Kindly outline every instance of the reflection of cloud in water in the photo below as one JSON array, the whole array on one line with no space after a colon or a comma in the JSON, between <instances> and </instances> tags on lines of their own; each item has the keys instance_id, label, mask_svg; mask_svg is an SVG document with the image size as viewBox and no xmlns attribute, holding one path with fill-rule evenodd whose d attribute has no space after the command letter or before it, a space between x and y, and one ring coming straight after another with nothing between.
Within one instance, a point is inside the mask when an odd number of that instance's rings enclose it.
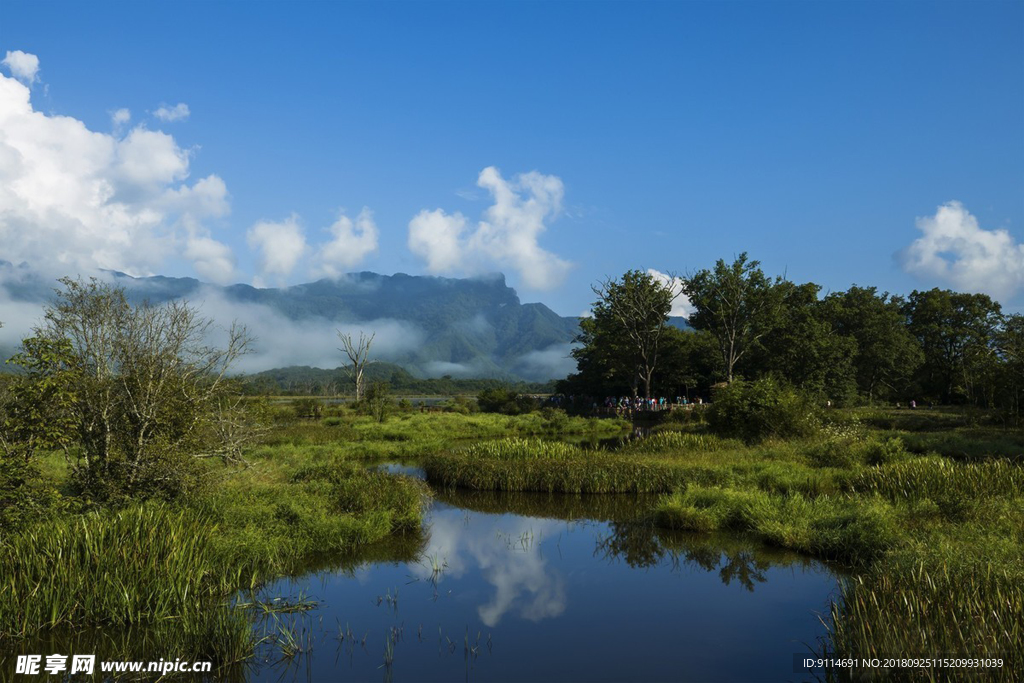
<instances>
[{"instance_id":1,"label":"reflection of cloud in water","mask_svg":"<svg viewBox=\"0 0 1024 683\"><path fill-rule=\"evenodd\" d=\"M541 539L560 526L558 522L543 520L473 514L468 524L462 512L457 510L435 510L430 528L430 539L421 564L412 568L413 574L427 580L432 574L429 558L435 556L439 562L447 562L447 567L438 580L443 581L445 577L458 578L474 565L479 567L481 575L495 588L493 599L477 608L480 618L487 626L494 627L510 609L529 621L537 621L562 614L566 606L565 580L557 570L550 567L540 551ZM532 536L533 543L518 543L524 534Z\"/></svg>"}]
</instances>

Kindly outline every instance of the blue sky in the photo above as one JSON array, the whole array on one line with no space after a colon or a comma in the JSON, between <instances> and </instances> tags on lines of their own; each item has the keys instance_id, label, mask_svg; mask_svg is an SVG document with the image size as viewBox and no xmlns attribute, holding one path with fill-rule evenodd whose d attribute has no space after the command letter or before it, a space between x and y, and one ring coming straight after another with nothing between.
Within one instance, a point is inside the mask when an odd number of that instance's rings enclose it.
<instances>
[{"instance_id":1,"label":"blue sky","mask_svg":"<svg viewBox=\"0 0 1024 683\"><path fill-rule=\"evenodd\" d=\"M577 315L591 303L590 283L635 267L683 274L746 250L769 271L838 291L858 282L897 292L935 286L990 292L1015 311L1024 303L1024 8L1021 2L409 3L43 3L7 1L0 26L7 117L0 136L30 164L0 150L0 169L9 190L0 194L0 258L66 270L99 267L275 285L354 270L461 275L503 270L524 301L542 300L561 314Z\"/></svg>"}]
</instances>

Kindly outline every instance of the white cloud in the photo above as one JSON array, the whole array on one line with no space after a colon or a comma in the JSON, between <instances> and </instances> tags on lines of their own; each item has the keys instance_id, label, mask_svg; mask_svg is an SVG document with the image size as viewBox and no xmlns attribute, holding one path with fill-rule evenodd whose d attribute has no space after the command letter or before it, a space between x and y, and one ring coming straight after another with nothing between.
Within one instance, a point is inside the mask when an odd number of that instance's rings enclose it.
<instances>
[{"instance_id":1,"label":"white cloud","mask_svg":"<svg viewBox=\"0 0 1024 683\"><path fill-rule=\"evenodd\" d=\"M254 225L247 233L247 242L251 248L260 252L258 263L260 274L258 282L263 282L265 277L271 277L283 283L294 269L307 250L305 238L296 214L292 214L289 218L281 222L262 221Z\"/></svg>"},{"instance_id":2,"label":"white cloud","mask_svg":"<svg viewBox=\"0 0 1024 683\"><path fill-rule=\"evenodd\" d=\"M433 575L427 562L410 567L412 573L418 577L442 582L450 578L458 578L475 569L492 588L486 602L477 605L477 613L483 623L491 628L497 626L506 614L517 614L522 618L536 622L561 615L567 607L566 579L558 569L548 563L541 548L545 538L555 538L562 532L561 523L550 520L541 520L491 515L476 515L470 525L466 524L463 511L450 509L436 509L430 513L429 539L421 557L436 557L447 566L439 577ZM532 540L528 545L520 541L528 537Z\"/></svg>"},{"instance_id":3,"label":"white cloud","mask_svg":"<svg viewBox=\"0 0 1024 683\"><path fill-rule=\"evenodd\" d=\"M253 352L240 360L236 370L249 373L275 368L297 365L304 365L329 369L344 365L347 361L339 350L338 331L358 335L359 331L375 335L371 355L373 360L388 361L403 360L404 356L420 347L424 339L424 332L411 323L385 318L356 322L341 322L320 317L293 320L265 305L241 302L227 297L221 292L211 287L205 287L192 300L203 316L213 319L224 329L233 321L245 326L256 338ZM224 340L212 339L213 343L222 344Z\"/></svg>"},{"instance_id":4,"label":"white cloud","mask_svg":"<svg viewBox=\"0 0 1024 683\"><path fill-rule=\"evenodd\" d=\"M159 131L150 131L138 126L130 132L116 147L116 173L121 181L132 188L154 188L175 183L185 179L188 175L190 156L188 152L180 148L171 136Z\"/></svg>"},{"instance_id":5,"label":"white cloud","mask_svg":"<svg viewBox=\"0 0 1024 683\"><path fill-rule=\"evenodd\" d=\"M365 206L354 221L342 214L335 223L328 228L333 237L331 241L321 246L315 258L312 271L314 275L335 278L362 261L366 256L377 251L378 245L378 230L370 210Z\"/></svg>"},{"instance_id":6,"label":"white cloud","mask_svg":"<svg viewBox=\"0 0 1024 683\"><path fill-rule=\"evenodd\" d=\"M135 275L149 275L170 258L196 259L199 274L212 273L212 245L201 242L211 238L201 219L225 215L229 209L226 185L214 174L189 184L190 152L182 149L170 135L137 127L122 137L89 130L82 121L66 116L50 115L34 110L29 88L17 79L0 76L0 257L16 263L26 261L39 271L62 275L112 269ZM229 257L226 246L220 245L219 264ZM127 119L115 111L114 122ZM5 62L11 65L11 52Z\"/></svg>"},{"instance_id":7,"label":"white cloud","mask_svg":"<svg viewBox=\"0 0 1024 683\"><path fill-rule=\"evenodd\" d=\"M958 201L952 201L938 207L934 216L918 218L916 224L922 235L897 255L905 271L919 277L939 281L958 290L985 293L999 299L1011 296L1024 285L1024 245L1019 244L1006 229L992 230L982 229L974 216Z\"/></svg>"},{"instance_id":8,"label":"white cloud","mask_svg":"<svg viewBox=\"0 0 1024 683\"><path fill-rule=\"evenodd\" d=\"M682 290L682 279L678 277L673 277L654 269L648 269L647 273L664 286L668 287L675 296L670 313L671 316L688 318L695 310Z\"/></svg>"},{"instance_id":9,"label":"white cloud","mask_svg":"<svg viewBox=\"0 0 1024 683\"><path fill-rule=\"evenodd\" d=\"M432 211L423 210L410 221L408 246L413 253L427 261L427 270L432 273L444 273L456 270L462 265L464 248L460 240L466 228L466 219L460 212L450 216L440 209Z\"/></svg>"},{"instance_id":10,"label":"white cloud","mask_svg":"<svg viewBox=\"0 0 1024 683\"><path fill-rule=\"evenodd\" d=\"M172 107L168 107L167 105L163 105L154 112L154 116L158 119L165 122L173 122L188 119L190 112L188 105L184 103L180 103Z\"/></svg>"},{"instance_id":11,"label":"white cloud","mask_svg":"<svg viewBox=\"0 0 1024 683\"><path fill-rule=\"evenodd\" d=\"M36 55L24 52L20 50L7 51L5 57L0 63L6 66L13 77L30 85L37 80L39 68L39 60Z\"/></svg>"},{"instance_id":12,"label":"white cloud","mask_svg":"<svg viewBox=\"0 0 1024 683\"><path fill-rule=\"evenodd\" d=\"M226 245L213 239L208 232L197 227L186 238L184 254L186 258L193 262L193 266L200 277L218 284L230 284L236 280L236 264L234 256L230 248Z\"/></svg>"},{"instance_id":13,"label":"white cloud","mask_svg":"<svg viewBox=\"0 0 1024 683\"><path fill-rule=\"evenodd\" d=\"M512 269L520 275L527 286L534 289L550 289L562 283L572 264L541 248L537 239L561 210L565 187L558 177L532 172L518 175L511 181L506 181L495 167L487 167L480 173L477 185L490 193L494 201L473 230L467 232L467 220L461 213L447 214L441 209L422 211L410 221L408 246L413 253L426 261L428 271L434 273L458 272L472 274L496 267Z\"/></svg>"},{"instance_id":14,"label":"white cloud","mask_svg":"<svg viewBox=\"0 0 1024 683\"><path fill-rule=\"evenodd\" d=\"M577 344L569 343L552 345L544 349L531 351L524 354L517 359L514 368L516 372L527 379L538 381L544 381L557 378L563 378L577 370L577 361L569 355Z\"/></svg>"},{"instance_id":15,"label":"white cloud","mask_svg":"<svg viewBox=\"0 0 1024 683\"><path fill-rule=\"evenodd\" d=\"M119 129L129 123L131 119L131 113L129 109L125 108L120 108L111 113L111 119L115 128Z\"/></svg>"}]
</instances>

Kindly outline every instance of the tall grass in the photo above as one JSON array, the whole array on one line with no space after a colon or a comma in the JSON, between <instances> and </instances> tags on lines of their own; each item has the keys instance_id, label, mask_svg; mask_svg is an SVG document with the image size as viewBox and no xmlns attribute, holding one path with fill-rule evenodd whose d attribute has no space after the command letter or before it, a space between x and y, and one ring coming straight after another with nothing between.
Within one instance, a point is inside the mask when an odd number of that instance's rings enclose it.
<instances>
[{"instance_id":1,"label":"tall grass","mask_svg":"<svg viewBox=\"0 0 1024 683\"><path fill-rule=\"evenodd\" d=\"M76 518L55 520L9 538L0 551L0 636L24 636L45 628L90 626L124 628L173 622L184 640L195 646L209 638L205 646L220 664L234 662L247 656L253 645L247 620L232 614L228 601L232 587L222 572L210 539L216 532L207 519L191 511L174 509L151 503L117 512L96 512Z\"/></svg>"},{"instance_id":2,"label":"tall grass","mask_svg":"<svg viewBox=\"0 0 1024 683\"><path fill-rule=\"evenodd\" d=\"M824 654L834 657L920 657L1003 658L1003 667L977 670L940 668L900 671L903 680L938 681L975 680L1018 681L1024 661L1024 590L1019 576L991 566L966 570L944 563L937 566L916 565L905 568L886 563L847 584L839 597L831 606L831 624L823 645Z\"/></svg>"},{"instance_id":3,"label":"tall grass","mask_svg":"<svg viewBox=\"0 0 1024 683\"><path fill-rule=\"evenodd\" d=\"M884 465L867 471L854 480L853 485L856 490L877 493L893 500L946 499L955 498L971 500L1004 496L1024 496L1024 467L1002 460L980 463L957 463L941 457L929 457Z\"/></svg>"},{"instance_id":4,"label":"tall grass","mask_svg":"<svg viewBox=\"0 0 1024 683\"><path fill-rule=\"evenodd\" d=\"M443 487L459 487L484 490L557 492L564 493L646 493L670 491L679 481L678 473L669 465L653 461L618 457L599 451L585 450L573 445L536 440L507 439L477 445L458 451L429 457L423 463L428 480Z\"/></svg>"},{"instance_id":5,"label":"tall grass","mask_svg":"<svg viewBox=\"0 0 1024 683\"><path fill-rule=\"evenodd\" d=\"M698 433L675 431L658 431L646 438L636 440L623 447L619 452L626 453L646 454L661 453L666 451L701 452L714 452L726 449L742 448L742 441L731 439L724 439L714 435Z\"/></svg>"}]
</instances>

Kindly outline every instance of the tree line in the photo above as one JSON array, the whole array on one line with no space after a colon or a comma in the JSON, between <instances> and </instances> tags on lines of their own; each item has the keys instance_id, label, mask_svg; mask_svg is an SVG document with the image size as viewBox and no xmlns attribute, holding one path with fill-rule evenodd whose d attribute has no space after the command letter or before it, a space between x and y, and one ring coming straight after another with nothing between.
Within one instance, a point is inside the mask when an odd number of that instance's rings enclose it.
<instances>
[{"instance_id":1,"label":"tree line","mask_svg":"<svg viewBox=\"0 0 1024 683\"><path fill-rule=\"evenodd\" d=\"M941 403L1004 409L1016 422L1024 383L1024 315L1003 313L999 303L986 295L938 289L914 291L906 297L859 286L821 296L821 287L814 283L797 284L781 276L766 276L760 264L743 253L731 263L719 259L713 267L679 279L676 288L638 269L596 285L592 316L582 320L578 348L572 352L579 369L557 386L561 393L579 395L708 396L715 385L772 376L822 400L838 405L866 402ZM686 331L672 325L669 316L675 298L684 294L693 308Z\"/></svg>"}]
</instances>

